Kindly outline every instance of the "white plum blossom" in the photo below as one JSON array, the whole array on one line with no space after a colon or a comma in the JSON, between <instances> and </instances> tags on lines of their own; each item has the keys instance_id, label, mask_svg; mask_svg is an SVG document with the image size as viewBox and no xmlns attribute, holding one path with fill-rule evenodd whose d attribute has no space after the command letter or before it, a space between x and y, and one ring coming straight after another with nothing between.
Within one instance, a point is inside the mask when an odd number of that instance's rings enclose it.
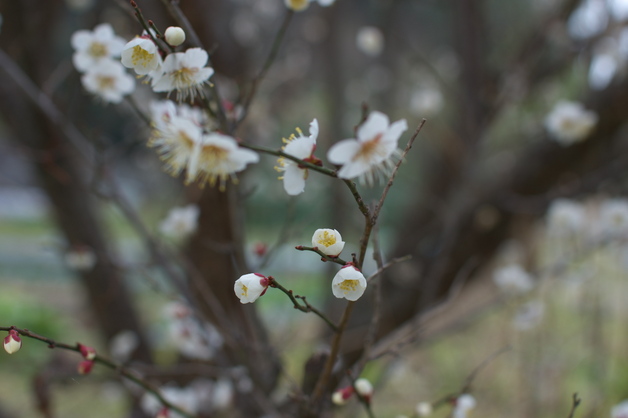
<instances>
[{"instance_id":1,"label":"white plum blossom","mask_svg":"<svg viewBox=\"0 0 628 418\"><path fill-rule=\"evenodd\" d=\"M176 207L170 210L166 218L161 223L159 227L161 233L167 236L177 239L185 237L193 233L197 229L199 212L200 212L198 205L191 204L184 207Z\"/></svg>"},{"instance_id":2,"label":"white plum blossom","mask_svg":"<svg viewBox=\"0 0 628 418\"><path fill-rule=\"evenodd\" d=\"M494 282L502 292L509 294L520 294L530 292L534 287L534 281L531 275L526 272L520 265L513 264L508 266L503 267L494 272L493 277Z\"/></svg>"},{"instance_id":3,"label":"white plum blossom","mask_svg":"<svg viewBox=\"0 0 628 418\"><path fill-rule=\"evenodd\" d=\"M387 116L381 112L373 111L358 129L356 139L346 139L339 142L330 148L327 155L328 159L334 164L343 165L338 172L339 177L345 179L351 179L362 175L369 184L373 183L378 173L389 174L393 166L392 158L397 152L397 145L399 137L407 128L407 122L403 119L395 122L391 125Z\"/></svg>"},{"instance_id":4,"label":"white plum blossom","mask_svg":"<svg viewBox=\"0 0 628 418\"><path fill-rule=\"evenodd\" d=\"M137 37L126 44L122 50L121 55L121 62L126 68L131 68L139 75L147 75L156 71L160 70L162 64L162 60L157 47L150 37L147 35Z\"/></svg>"},{"instance_id":5,"label":"white plum blossom","mask_svg":"<svg viewBox=\"0 0 628 418\"><path fill-rule=\"evenodd\" d=\"M590 134L596 125L598 120L598 116L595 112L586 110L581 103L568 101L560 101L555 106L545 120L545 126L552 138L562 146L568 146L586 139Z\"/></svg>"},{"instance_id":6,"label":"white plum blossom","mask_svg":"<svg viewBox=\"0 0 628 418\"><path fill-rule=\"evenodd\" d=\"M452 418L467 418L471 410L475 408L476 404L476 400L472 395L468 394L462 394L455 400L455 404L454 409L452 412Z\"/></svg>"},{"instance_id":7,"label":"white plum blossom","mask_svg":"<svg viewBox=\"0 0 628 418\"><path fill-rule=\"evenodd\" d=\"M110 24L104 23L96 26L93 31L85 30L76 31L71 38L71 42L72 46L75 50L72 60L75 67L79 72L85 72L98 66L103 62L119 56L126 42L123 38L116 36Z\"/></svg>"},{"instance_id":8,"label":"white plum blossom","mask_svg":"<svg viewBox=\"0 0 628 418\"><path fill-rule=\"evenodd\" d=\"M359 29L356 36L356 44L358 49L366 55L372 57L376 57L380 55L384 48L384 37L382 32L379 28L371 26L366 26Z\"/></svg>"},{"instance_id":9,"label":"white plum blossom","mask_svg":"<svg viewBox=\"0 0 628 418\"><path fill-rule=\"evenodd\" d=\"M163 74L159 77L153 79L152 86L154 92L171 92L176 90L178 100L185 100L189 97L192 102L196 95L202 95L203 85L209 83L209 78L215 73L212 67L206 67L209 57L207 52L200 48L191 48L184 52L170 53L164 60L162 66Z\"/></svg>"},{"instance_id":10,"label":"white plum blossom","mask_svg":"<svg viewBox=\"0 0 628 418\"><path fill-rule=\"evenodd\" d=\"M432 87L425 87L415 90L412 94L410 100L410 108L414 114L423 117L431 116L439 112L444 107L444 98L442 93L438 88Z\"/></svg>"},{"instance_id":11,"label":"white plum blossom","mask_svg":"<svg viewBox=\"0 0 628 418\"><path fill-rule=\"evenodd\" d=\"M235 182L235 173L243 170L247 165L258 161L259 157L255 152L239 147L235 139L229 136L216 133L205 133L202 124L203 114L186 106L176 106L171 102L158 102L152 108L154 132L147 145L155 148L166 165L165 170L173 176L178 176L184 169L186 173L185 183L188 184L198 180L202 186L206 181L213 187L218 182L221 190L225 189L227 180L231 178Z\"/></svg>"},{"instance_id":12,"label":"white plum blossom","mask_svg":"<svg viewBox=\"0 0 628 418\"><path fill-rule=\"evenodd\" d=\"M560 236L568 236L576 234L582 231L585 226L585 209L581 204L573 200L560 198L553 201L548 209L547 220L549 231L551 235Z\"/></svg>"},{"instance_id":13,"label":"white plum blossom","mask_svg":"<svg viewBox=\"0 0 628 418\"><path fill-rule=\"evenodd\" d=\"M221 347L224 342L222 335L211 324L202 322L194 316L191 308L186 304L179 302L172 302L164 307L164 312L168 327L169 343L183 355L191 359L208 360L212 359L217 349Z\"/></svg>"},{"instance_id":14,"label":"white plum blossom","mask_svg":"<svg viewBox=\"0 0 628 418\"><path fill-rule=\"evenodd\" d=\"M240 277L234 284L234 291L242 304L251 303L255 301L266 292L269 285L269 279L261 274L255 273L250 273Z\"/></svg>"},{"instance_id":15,"label":"white plum blossom","mask_svg":"<svg viewBox=\"0 0 628 418\"><path fill-rule=\"evenodd\" d=\"M133 92L135 88L135 82L134 78L127 74L124 68L119 62L111 60L103 60L96 66L90 68L81 78L82 84L87 91L95 95L106 102L115 103L120 103L123 99L123 97Z\"/></svg>"},{"instance_id":16,"label":"white plum blossom","mask_svg":"<svg viewBox=\"0 0 628 418\"><path fill-rule=\"evenodd\" d=\"M628 418L628 400L626 400L614 406L611 410L611 418Z\"/></svg>"},{"instance_id":17,"label":"white plum blossom","mask_svg":"<svg viewBox=\"0 0 628 418\"><path fill-rule=\"evenodd\" d=\"M304 136L302 131L298 127L297 130L299 136L291 135L288 139L284 139L285 144L282 149L287 154L292 156L315 164L321 161L313 157L319 130L318 121L315 119L310 123L309 136ZM278 171L284 173L281 177L285 191L290 195L297 195L303 192L308 174L308 169L287 158L281 157L278 160L278 165L274 168Z\"/></svg>"},{"instance_id":18,"label":"white plum blossom","mask_svg":"<svg viewBox=\"0 0 628 418\"><path fill-rule=\"evenodd\" d=\"M130 358L132 354L139 345L139 336L134 331L128 330L123 330L116 334L111 340L109 344L109 350L112 357L118 361L125 362Z\"/></svg>"},{"instance_id":19,"label":"white plum blossom","mask_svg":"<svg viewBox=\"0 0 628 418\"><path fill-rule=\"evenodd\" d=\"M618 198L616 199L610 199L602 203L600 210L600 220L602 232L608 237L614 237L625 236L628 232L628 199Z\"/></svg>"},{"instance_id":20,"label":"white plum blossom","mask_svg":"<svg viewBox=\"0 0 628 418\"><path fill-rule=\"evenodd\" d=\"M359 299L365 291L367 286L367 282L364 276L352 263L349 263L340 269L332 281L332 292L336 298L344 298L350 301L355 301Z\"/></svg>"},{"instance_id":21,"label":"white plum blossom","mask_svg":"<svg viewBox=\"0 0 628 418\"><path fill-rule=\"evenodd\" d=\"M180 27L170 26L165 30L164 35L165 39L167 43L173 46L178 46L182 44L186 39L186 35L184 30Z\"/></svg>"},{"instance_id":22,"label":"white plum blossom","mask_svg":"<svg viewBox=\"0 0 628 418\"><path fill-rule=\"evenodd\" d=\"M312 240L312 246L318 248L318 250L329 256L336 257L342 252L345 244L340 234L337 230L324 228L326 229L317 229L313 235Z\"/></svg>"}]
</instances>

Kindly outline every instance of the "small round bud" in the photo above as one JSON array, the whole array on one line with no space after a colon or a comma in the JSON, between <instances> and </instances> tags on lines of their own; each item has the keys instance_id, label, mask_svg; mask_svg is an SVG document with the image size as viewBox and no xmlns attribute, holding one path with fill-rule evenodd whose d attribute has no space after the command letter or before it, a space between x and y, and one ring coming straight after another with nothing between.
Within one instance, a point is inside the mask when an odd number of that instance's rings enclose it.
<instances>
[{"instance_id":1,"label":"small round bud","mask_svg":"<svg viewBox=\"0 0 628 418\"><path fill-rule=\"evenodd\" d=\"M92 347L86 346L82 344L78 343L78 348L82 356L87 360L93 360L96 356L96 352L94 348Z\"/></svg>"},{"instance_id":2,"label":"small round bud","mask_svg":"<svg viewBox=\"0 0 628 418\"><path fill-rule=\"evenodd\" d=\"M17 331L13 329L11 329L8 336L4 338L4 349L8 354L12 354L16 352L21 348L22 342L20 337Z\"/></svg>"},{"instance_id":3,"label":"small round bud","mask_svg":"<svg viewBox=\"0 0 628 418\"><path fill-rule=\"evenodd\" d=\"M287 8L294 11L302 11L306 9L309 5L310 0L284 0Z\"/></svg>"},{"instance_id":4,"label":"small round bud","mask_svg":"<svg viewBox=\"0 0 628 418\"><path fill-rule=\"evenodd\" d=\"M186 34L182 28L178 27L171 26L166 29L165 34L165 39L167 43L173 46L178 46L185 42L186 38Z\"/></svg>"},{"instance_id":5,"label":"small round bud","mask_svg":"<svg viewBox=\"0 0 628 418\"><path fill-rule=\"evenodd\" d=\"M360 378L356 380L354 385L357 392L359 394L363 397L368 399L372 396L373 392L373 387L369 380L368 380L364 378Z\"/></svg>"},{"instance_id":6,"label":"small round bud","mask_svg":"<svg viewBox=\"0 0 628 418\"><path fill-rule=\"evenodd\" d=\"M79 363L77 369L79 374L84 375L89 374L93 368L94 362L93 360L84 360Z\"/></svg>"}]
</instances>

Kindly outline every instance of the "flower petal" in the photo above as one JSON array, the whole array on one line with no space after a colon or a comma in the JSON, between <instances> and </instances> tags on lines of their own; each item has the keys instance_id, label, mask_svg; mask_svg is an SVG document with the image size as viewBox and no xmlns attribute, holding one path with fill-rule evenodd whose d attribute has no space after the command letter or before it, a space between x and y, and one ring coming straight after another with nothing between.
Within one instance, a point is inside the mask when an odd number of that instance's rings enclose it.
<instances>
[{"instance_id":1,"label":"flower petal","mask_svg":"<svg viewBox=\"0 0 628 418\"><path fill-rule=\"evenodd\" d=\"M372 111L369 115L366 121L358 128L357 133L357 137L359 141L371 140L374 137L385 132L388 128L389 124L389 120L388 116L381 112L377 111Z\"/></svg>"},{"instance_id":2,"label":"flower petal","mask_svg":"<svg viewBox=\"0 0 628 418\"><path fill-rule=\"evenodd\" d=\"M287 194L294 196L300 194L304 191L305 185L305 180L306 170L299 168L297 164L288 164L285 169L283 177L283 185L285 190Z\"/></svg>"}]
</instances>

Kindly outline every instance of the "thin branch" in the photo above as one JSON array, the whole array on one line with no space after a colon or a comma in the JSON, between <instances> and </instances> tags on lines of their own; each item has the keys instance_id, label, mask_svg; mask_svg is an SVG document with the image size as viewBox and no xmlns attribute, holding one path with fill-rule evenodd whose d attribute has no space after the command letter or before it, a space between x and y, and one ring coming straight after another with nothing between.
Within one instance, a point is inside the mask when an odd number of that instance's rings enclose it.
<instances>
[{"instance_id":1,"label":"thin branch","mask_svg":"<svg viewBox=\"0 0 628 418\"><path fill-rule=\"evenodd\" d=\"M577 393L574 393L572 396L572 405L568 418L572 418L575 416L575 412L576 410L579 406L581 402L581 398L579 398Z\"/></svg>"},{"instance_id":2,"label":"thin branch","mask_svg":"<svg viewBox=\"0 0 628 418\"><path fill-rule=\"evenodd\" d=\"M288 27L294 14L294 11L288 10L280 27L273 41L270 52L259 73L252 81L250 89L243 102L242 107L243 111L242 115L236 124L236 126L242 123L248 114L248 111L255 96L261 82L276 59L280 46L285 36Z\"/></svg>"},{"instance_id":3,"label":"thin branch","mask_svg":"<svg viewBox=\"0 0 628 418\"><path fill-rule=\"evenodd\" d=\"M375 209L371 218L371 222L374 224L376 223L388 193L393 184L395 178L398 171L406 156L410 150L413 144L426 122L426 119L423 119L408 142L405 148L402 153L401 157L395 166L387 183L383 191L380 199Z\"/></svg>"},{"instance_id":4,"label":"thin branch","mask_svg":"<svg viewBox=\"0 0 628 418\"><path fill-rule=\"evenodd\" d=\"M407 261L412 259L412 255L405 255L407 256L398 257L391 260L379 268L367 278L367 283L369 283L382 273L393 265L398 263ZM376 260L377 264L380 265L381 261ZM375 249L373 255L375 258Z\"/></svg>"},{"instance_id":5,"label":"thin branch","mask_svg":"<svg viewBox=\"0 0 628 418\"><path fill-rule=\"evenodd\" d=\"M334 257L327 255L318 249L318 247L308 247L300 245L295 247L296 250L303 251L309 251L314 252L319 255L321 256L321 261L325 261L324 262L328 261L339 264L339 265L344 266L348 263L348 262L338 257Z\"/></svg>"},{"instance_id":6,"label":"thin branch","mask_svg":"<svg viewBox=\"0 0 628 418\"><path fill-rule=\"evenodd\" d=\"M277 282L275 278L271 276L268 277L269 281L270 281L269 286L277 289L281 291L287 295L293 304L294 308L306 313L311 312L315 314L325 321L333 331L337 333L339 330L338 326L333 323L330 319L319 310L315 308L306 301L306 297L297 295L294 295L293 291L286 288ZM303 305L299 303L297 299L303 300Z\"/></svg>"},{"instance_id":7,"label":"thin branch","mask_svg":"<svg viewBox=\"0 0 628 418\"><path fill-rule=\"evenodd\" d=\"M136 372L127 368L123 365L107 358L99 354L96 354L93 361L113 370L125 378L137 384L147 391L154 395L159 401L163 405L169 409L178 413L187 418L193 418L195 416L173 404L163 397L157 388L145 380ZM21 329L14 326L9 327L0 327L0 331L6 331L15 330L22 336L37 340L48 344L48 348L52 349L57 348L81 353L78 343L74 345L58 342L49 338L36 334L26 329Z\"/></svg>"},{"instance_id":8,"label":"thin branch","mask_svg":"<svg viewBox=\"0 0 628 418\"><path fill-rule=\"evenodd\" d=\"M331 177L337 177L336 170L331 169L316 165L310 162L305 161L286 153L281 150L276 150L261 146L249 144L250 143L240 142L239 145L244 148L250 149L258 152L271 155L285 158L295 162L301 167L310 169L321 173Z\"/></svg>"}]
</instances>

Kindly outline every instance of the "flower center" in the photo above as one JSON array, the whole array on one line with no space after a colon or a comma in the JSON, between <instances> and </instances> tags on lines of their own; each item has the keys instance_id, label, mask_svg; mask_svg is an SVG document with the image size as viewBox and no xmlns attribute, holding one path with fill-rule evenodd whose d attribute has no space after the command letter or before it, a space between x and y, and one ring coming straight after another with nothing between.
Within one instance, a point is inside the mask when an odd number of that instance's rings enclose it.
<instances>
[{"instance_id":1,"label":"flower center","mask_svg":"<svg viewBox=\"0 0 628 418\"><path fill-rule=\"evenodd\" d=\"M100 90L103 91L111 89L114 89L115 83L115 78L110 76L102 76L98 77L98 85Z\"/></svg>"},{"instance_id":2,"label":"flower center","mask_svg":"<svg viewBox=\"0 0 628 418\"><path fill-rule=\"evenodd\" d=\"M240 290L242 290L241 295L245 297L249 296L248 295L248 287L244 285L242 285L242 289Z\"/></svg>"},{"instance_id":3,"label":"flower center","mask_svg":"<svg viewBox=\"0 0 628 418\"><path fill-rule=\"evenodd\" d=\"M194 75L198 72L198 68L190 68L184 67L175 71L171 73L173 78L175 86L177 86L177 88L188 87L194 84Z\"/></svg>"},{"instance_id":4,"label":"flower center","mask_svg":"<svg viewBox=\"0 0 628 418\"><path fill-rule=\"evenodd\" d=\"M89 54L94 57L97 58L104 57L108 55L107 51L107 47L105 44L97 42L92 42L89 49Z\"/></svg>"},{"instance_id":5,"label":"flower center","mask_svg":"<svg viewBox=\"0 0 628 418\"><path fill-rule=\"evenodd\" d=\"M139 45L133 46L133 51L131 59L134 66L138 65L139 62L145 68L151 60L153 55Z\"/></svg>"},{"instance_id":6,"label":"flower center","mask_svg":"<svg viewBox=\"0 0 628 418\"><path fill-rule=\"evenodd\" d=\"M341 290L345 292L351 292L356 290L359 286L359 280L345 280L338 285Z\"/></svg>"},{"instance_id":7,"label":"flower center","mask_svg":"<svg viewBox=\"0 0 628 418\"><path fill-rule=\"evenodd\" d=\"M336 242L336 238L332 233L331 235L328 231L324 231L322 237L319 237L318 241L317 242L322 245L326 247L328 247L335 244Z\"/></svg>"},{"instance_id":8,"label":"flower center","mask_svg":"<svg viewBox=\"0 0 628 418\"><path fill-rule=\"evenodd\" d=\"M201 149L201 158L209 163L207 164L215 165L220 163L226 160L228 156L228 151L225 149L215 145L203 145Z\"/></svg>"},{"instance_id":9,"label":"flower center","mask_svg":"<svg viewBox=\"0 0 628 418\"><path fill-rule=\"evenodd\" d=\"M370 140L366 141L362 143L359 151L355 154L354 160L358 160L360 159L364 160L368 160L372 159L374 154L378 154L378 150L379 144L383 134L380 133Z\"/></svg>"}]
</instances>

